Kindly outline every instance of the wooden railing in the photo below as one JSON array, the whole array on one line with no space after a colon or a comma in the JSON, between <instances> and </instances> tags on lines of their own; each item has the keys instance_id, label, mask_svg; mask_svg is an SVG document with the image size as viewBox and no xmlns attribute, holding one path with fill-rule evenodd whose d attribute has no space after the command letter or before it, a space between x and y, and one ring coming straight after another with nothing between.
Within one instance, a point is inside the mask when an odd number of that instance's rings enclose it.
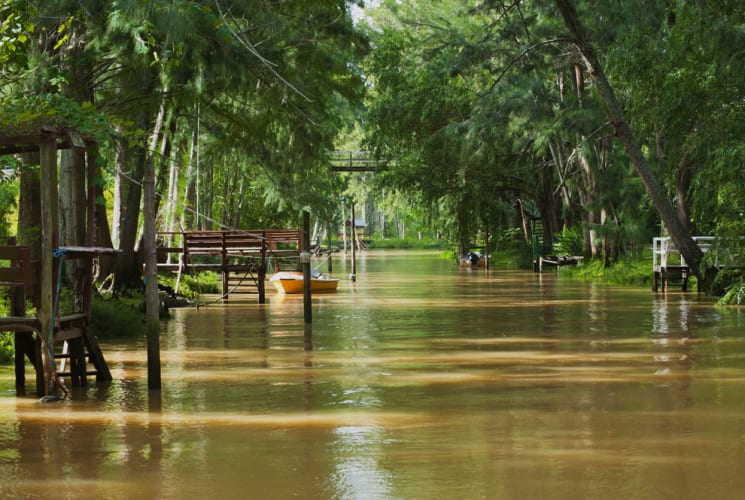
<instances>
[{"instance_id":1,"label":"wooden railing","mask_svg":"<svg viewBox=\"0 0 745 500\"><path fill-rule=\"evenodd\" d=\"M688 265L670 237L655 237L653 240L653 270L656 272L673 267L687 268ZM705 254L709 250L714 240L714 237L708 236L694 236L693 239Z\"/></svg>"},{"instance_id":2,"label":"wooden railing","mask_svg":"<svg viewBox=\"0 0 745 500\"><path fill-rule=\"evenodd\" d=\"M264 230L195 231L171 232L161 232L157 234L160 241L179 241L181 246L162 246L158 247L159 268L166 270L178 270L179 264L167 264L167 260L194 264L189 262L192 256L220 256L224 259L234 256L255 256L284 254L293 255L298 255L302 244L302 233L300 229L268 229ZM226 261L210 265L210 267L228 265ZM166 258L170 255L171 259Z\"/></svg>"},{"instance_id":3,"label":"wooden railing","mask_svg":"<svg viewBox=\"0 0 745 500\"><path fill-rule=\"evenodd\" d=\"M299 256L302 245L302 231L298 229L267 229L263 230L193 231L158 233L159 241L179 241L181 246L162 246L158 248L158 269L164 271L178 271L177 290L181 273L188 269L194 271L214 271L222 274L222 295L225 300L230 293L229 284L231 273L241 272L254 275L254 281L260 304L265 302L265 282L268 259L290 258Z\"/></svg>"}]
</instances>

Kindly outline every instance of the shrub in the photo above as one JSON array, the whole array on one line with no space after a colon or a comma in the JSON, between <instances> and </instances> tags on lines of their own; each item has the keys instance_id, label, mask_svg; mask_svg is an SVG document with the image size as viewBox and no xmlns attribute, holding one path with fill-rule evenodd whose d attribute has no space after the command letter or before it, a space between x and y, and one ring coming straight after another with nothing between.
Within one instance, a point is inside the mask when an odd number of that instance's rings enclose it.
<instances>
[{"instance_id":1,"label":"shrub","mask_svg":"<svg viewBox=\"0 0 745 500\"><path fill-rule=\"evenodd\" d=\"M88 332L96 337L106 339L135 337L144 334L145 330L144 315L141 308L144 299L140 294L127 297L106 298L99 295L94 296L92 307L92 317Z\"/></svg>"},{"instance_id":2,"label":"shrub","mask_svg":"<svg viewBox=\"0 0 745 500\"><path fill-rule=\"evenodd\" d=\"M12 360L14 356L14 337L12 332L0 332L0 364L5 364Z\"/></svg>"}]
</instances>

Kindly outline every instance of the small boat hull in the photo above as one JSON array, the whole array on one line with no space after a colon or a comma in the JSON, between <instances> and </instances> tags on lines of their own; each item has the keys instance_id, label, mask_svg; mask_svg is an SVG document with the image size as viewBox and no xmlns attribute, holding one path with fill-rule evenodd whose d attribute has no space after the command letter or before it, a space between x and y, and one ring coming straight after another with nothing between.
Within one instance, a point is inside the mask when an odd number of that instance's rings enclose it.
<instances>
[{"instance_id":1,"label":"small boat hull","mask_svg":"<svg viewBox=\"0 0 745 500\"><path fill-rule=\"evenodd\" d=\"M302 272L280 272L273 275L270 281L275 287L279 293L288 294L303 294L304 281ZM328 293L337 291L339 279L320 277L322 278L311 278L311 293Z\"/></svg>"}]
</instances>

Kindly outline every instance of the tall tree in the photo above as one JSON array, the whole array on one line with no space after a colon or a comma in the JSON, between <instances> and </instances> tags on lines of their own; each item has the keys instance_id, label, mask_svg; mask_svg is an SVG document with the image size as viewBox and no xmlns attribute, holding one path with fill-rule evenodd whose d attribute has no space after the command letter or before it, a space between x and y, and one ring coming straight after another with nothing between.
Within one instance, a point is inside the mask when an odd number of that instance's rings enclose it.
<instances>
[{"instance_id":1,"label":"tall tree","mask_svg":"<svg viewBox=\"0 0 745 500\"><path fill-rule=\"evenodd\" d=\"M580 52L590 75L604 101L609 120L632 162L659 214L669 231L674 242L698 278L704 283L710 278L701 265L703 253L691 236L683 222L679 219L675 209L668 199L666 194L642 152L614 92L604 72L594 47L583 25L571 0L554 0L564 20L567 28L573 37L572 42Z\"/></svg>"}]
</instances>

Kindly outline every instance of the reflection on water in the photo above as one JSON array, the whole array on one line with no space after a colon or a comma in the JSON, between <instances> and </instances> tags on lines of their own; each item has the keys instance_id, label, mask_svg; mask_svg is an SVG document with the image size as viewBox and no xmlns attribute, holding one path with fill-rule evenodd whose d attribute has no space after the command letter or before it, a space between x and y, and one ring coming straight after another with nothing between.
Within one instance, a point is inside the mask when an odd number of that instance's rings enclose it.
<instances>
[{"instance_id":1,"label":"reflection on water","mask_svg":"<svg viewBox=\"0 0 745 500\"><path fill-rule=\"evenodd\" d=\"M735 498L745 487L745 417L745 343L740 333L745 319L738 310L718 309L704 296L566 282L549 273L459 269L433 254L369 252L359 256L356 284L343 279L337 294L314 297L313 328L303 325L302 297L271 296L266 305L235 301L200 309L177 310L162 326L163 390L147 392L144 341L103 345L115 381L73 392L71 400L42 406L33 398L16 398L11 367L0 368L0 494L4 498L457 498ZM347 277L349 263L336 259L336 275Z\"/></svg>"}]
</instances>

